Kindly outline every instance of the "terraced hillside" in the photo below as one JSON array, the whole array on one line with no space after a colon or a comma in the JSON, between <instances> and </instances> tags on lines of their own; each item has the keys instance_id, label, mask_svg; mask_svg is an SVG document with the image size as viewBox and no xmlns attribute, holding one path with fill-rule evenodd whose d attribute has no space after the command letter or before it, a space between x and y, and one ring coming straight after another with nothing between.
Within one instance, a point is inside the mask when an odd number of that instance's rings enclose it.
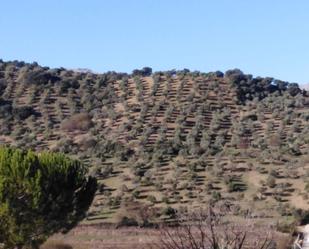
<instances>
[{"instance_id":1,"label":"terraced hillside","mask_svg":"<svg viewBox=\"0 0 309 249\"><path fill-rule=\"evenodd\" d=\"M221 202L237 215L250 214L262 218L286 216L299 213L298 209L309 210L309 95L296 85L270 78L254 78L237 70L209 73L191 72L187 70L152 73L150 68L133 71L131 75L112 72L99 74L41 67L37 63L7 62L0 61L0 142L26 148L32 148L38 151L48 149L63 152L79 158L91 167L91 172L96 175L101 184L88 217L88 222L115 222L126 217L134 218L141 222L172 219L175 209L192 209L214 202Z\"/></svg>"}]
</instances>

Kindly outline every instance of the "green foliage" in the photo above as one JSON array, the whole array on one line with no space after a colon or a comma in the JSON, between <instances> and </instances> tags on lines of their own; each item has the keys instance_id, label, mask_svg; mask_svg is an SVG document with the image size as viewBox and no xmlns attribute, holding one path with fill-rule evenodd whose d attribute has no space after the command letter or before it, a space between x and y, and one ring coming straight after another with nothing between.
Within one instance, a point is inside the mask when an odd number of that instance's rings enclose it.
<instances>
[{"instance_id":1,"label":"green foliage","mask_svg":"<svg viewBox=\"0 0 309 249\"><path fill-rule=\"evenodd\" d=\"M221 199L221 195L220 192L216 191L213 191L212 194L213 201L216 202L220 200Z\"/></svg>"},{"instance_id":2,"label":"green foliage","mask_svg":"<svg viewBox=\"0 0 309 249\"><path fill-rule=\"evenodd\" d=\"M31 151L24 151L17 149L2 147L0 151L0 240L5 246L5 248L36 248L51 235L59 231L66 232L75 226L85 215L93 199L96 188L96 182L94 178L86 176L88 170L77 161L70 159L61 154L45 152L37 154Z\"/></svg>"},{"instance_id":3,"label":"green foliage","mask_svg":"<svg viewBox=\"0 0 309 249\"><path fill-rule=\"evenodd\" d=\"M301 89L299 88L298 84L285 82L273 79L268 77L264 78L260 77L253 78L252 75L247 75L238 69L233 69L235 70L230 70L225 73L225 77L230 80L232 84L236 89L237 95L237 99L239 103L244 104L248 100L252 100L255 98L262 99L266 98L270 94L276 92L280 94L286 91L292 96L296 96L297 94L301 93Z\"/></svg>"},{"instance_id":4,"label":"green foliage","mask_svg":"<svg viewBox=\"0 0 309 249\"><path fill-rule=\"evenodd\" d=\"M145 67L140 70L138 69L133 70L132 75L135 76L150 76L152 73L152 68L148 67Z\"/></svg>"}]
</instances>

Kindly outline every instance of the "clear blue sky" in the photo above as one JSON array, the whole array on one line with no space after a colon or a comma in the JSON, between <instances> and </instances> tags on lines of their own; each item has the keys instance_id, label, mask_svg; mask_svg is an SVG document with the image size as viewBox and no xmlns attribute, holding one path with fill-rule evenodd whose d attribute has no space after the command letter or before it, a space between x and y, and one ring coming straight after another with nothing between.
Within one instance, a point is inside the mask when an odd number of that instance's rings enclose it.
<instances>
[{"instance_id":1,"label":"clear blue sky","mask_svg":"<svg viewBox=\"0 0 309 249\"><path fill-rule=\"evenodd\" d=\"M182 69L187 68L206 72L216 70L224 71L233 68L239 68L254 75L268 76L300 83L309 82L309 0L167 0L26 0L0 0L0 58L7 60L19 59L29 62L36 61L40 64L52 67L87 68L100 72L111 70L129 72L133 69L149 66L156 70Z\"/></svg>"}]
</instances>

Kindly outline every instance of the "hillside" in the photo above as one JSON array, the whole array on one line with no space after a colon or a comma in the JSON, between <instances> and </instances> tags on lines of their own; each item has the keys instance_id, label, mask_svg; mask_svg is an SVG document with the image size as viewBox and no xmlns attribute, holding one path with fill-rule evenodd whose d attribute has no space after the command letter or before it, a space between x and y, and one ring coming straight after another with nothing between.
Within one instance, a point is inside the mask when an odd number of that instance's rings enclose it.
<instances>
[{"instance_id":1,"label":"hillside","mask_svg":"<svg viewBox=\"0 0 309 249\"><path fill-rule=\"evenodd\" d=\"M134 70L132 74L109 72L104 74L42 67L35 63L11 62L0 61L0 142L24 148L32 148L38 151L47 149L63 152L80 159L91 167L91 172L97 176L100 186L88 218L88 222L114 222L125 216L148 216L152 219L167 220L173 217L173 209L191 209L213 202L221 202L233 210L236 215L251 213L260 218L279 217L290 217L298 209L309 210L309 94L296 85L270 78L254 78L237 70L230 70L224 74L220 72L204 73L185 70L152 73L151 69Z\"/></svg>"}]
</instances>

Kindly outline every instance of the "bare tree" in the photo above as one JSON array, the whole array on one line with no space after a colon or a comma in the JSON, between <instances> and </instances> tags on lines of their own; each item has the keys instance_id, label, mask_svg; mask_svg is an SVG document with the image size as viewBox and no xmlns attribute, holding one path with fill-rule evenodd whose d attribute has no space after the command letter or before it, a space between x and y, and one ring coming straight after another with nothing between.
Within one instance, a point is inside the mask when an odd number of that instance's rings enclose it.
<instances>
[{"instance_id":1,"label":"bare tree","mask_svg":"<svg viewBox=\"0 0 309 249\"><path fill-rule=\"evenodd\" d=\"M271 232L263 231L254 231L252 226L249 224L241 225L237 225L224 221L224 217L228 214L221 211L216 211L212 208L208 208L207 210L201 210L188 215L178 215L177 221L175 226L168 226L164 225L160 227L160 235L158 240L149 245L149 248L154 249L241 249L245 248L258 249L271 249L276 248L275 243L272 239Z\"/></svg>"}]
</instances>

